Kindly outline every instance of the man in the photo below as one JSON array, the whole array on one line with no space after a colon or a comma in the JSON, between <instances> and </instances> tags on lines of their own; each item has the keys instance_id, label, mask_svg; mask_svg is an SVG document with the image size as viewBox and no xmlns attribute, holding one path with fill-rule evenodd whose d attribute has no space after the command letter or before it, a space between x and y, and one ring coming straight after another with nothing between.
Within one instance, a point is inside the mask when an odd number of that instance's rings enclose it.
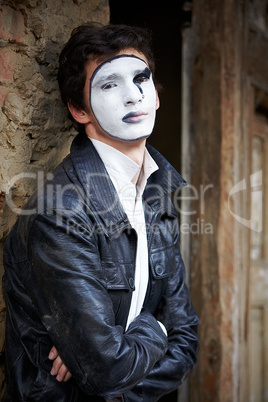
<instances>
[{"instance_id":1,"label":"man","mask_svg":"<svg viewBox=\"0 0 268 402\"><path fill-rule=\"evenodd\" d=\"M154 401L178 387L193 368L197 358L198 346L197 332L198 319L191 303L185 282L184 269L178 246L178 227L177 216L168 194L186 183L175 169L154 149L145 143L152 131L159 102L153 78L154 64L147 34L143 29L124 26L86 24L76 29L60 55L58 79L62 97L79 128L79 134L74 140L69 155L53 173L53 178L45 183L42 194L33 194L7 240L4 257L5 273L3 284L8 313L6 328L6 346L8 387L6 394L12 401L102 401L106 400L143 401Z\"/></svg>"}]
</instances>

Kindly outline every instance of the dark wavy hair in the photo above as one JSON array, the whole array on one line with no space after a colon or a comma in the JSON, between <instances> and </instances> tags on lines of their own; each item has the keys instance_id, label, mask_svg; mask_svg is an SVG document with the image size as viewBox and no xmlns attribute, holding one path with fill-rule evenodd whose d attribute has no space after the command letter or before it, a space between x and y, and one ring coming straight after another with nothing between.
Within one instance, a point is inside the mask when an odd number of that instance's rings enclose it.
<instances>
[{"instance_id":1,"label":"dark wavy hair","mask_svg":"<svg viewBox=\"0 0 268 402\"><path fill-rule=\"evenodd\" d=\"M86 75L86 64L91 60L95 60L103 62L115 56L121 51L127 48L133 48L143 54L147 60L154 77L155 63L152 48L152 40L151 33L145 28L122 25L103 25L96 23L86 23L74 29L69 40L62 50L59 59L58 82L63 102L67 105L70 101L77 109L85 109L83 89L84 90Z\"/></svg>"}]
</instances>

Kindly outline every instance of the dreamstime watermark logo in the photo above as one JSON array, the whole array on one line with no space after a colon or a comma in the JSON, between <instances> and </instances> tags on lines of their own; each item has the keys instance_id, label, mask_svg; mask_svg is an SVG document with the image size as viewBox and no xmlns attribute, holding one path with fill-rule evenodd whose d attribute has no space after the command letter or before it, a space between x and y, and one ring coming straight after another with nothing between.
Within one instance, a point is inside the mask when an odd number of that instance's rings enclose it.
<instances>
[{"instance_id":1,"label":"dreamstime watermark logo","mask_svg":"<svg viewBox=\"0 0 268 402\"><path fill-rule=\"evenodd\" d=\"M260 170L250 175L248 183L246 179L244 179L239 182L229 191L228 204L228 208L231 215L240 223L244 226L258 233L262 232L262 224L263 216L262 218L263 198L263 175L262 170ZM250 190L250 200L251 206L250 217L246 218L242 216L238 213L232 210L232 202L235 197L243 195L248 193Z\"/></svg>"}]
</instances>

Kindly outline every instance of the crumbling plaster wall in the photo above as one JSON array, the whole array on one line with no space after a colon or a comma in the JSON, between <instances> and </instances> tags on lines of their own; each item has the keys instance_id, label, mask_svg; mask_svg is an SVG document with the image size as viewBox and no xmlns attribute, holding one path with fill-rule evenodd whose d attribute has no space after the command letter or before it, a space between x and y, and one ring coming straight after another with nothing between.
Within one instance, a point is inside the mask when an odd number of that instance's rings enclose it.
<instances>
[{"instance_id":1,"label":"crumbling plaster wall","mask_svg":"<svg viewBox=\"0 0 268 402\"><path fill-rule=\"evenodd\" d=\"M105 23L109 22L109 7L108 0L40 0L8 1L2 0L0 6L0 210L0 278L3 274L2 257L4 241L15 221L19 211L36 188L38 180L43 180L46 176L63 158L68 153L71 140L75 134L59 95L56 77L57 71L58 55L63 45L68 39L73 28L87 21L94 21ZM0 289L0 390L3 383L3 355L5 308L2 294ZM2 206L3 197L5 192L5 199ZM13 210L16 205L17 211Z\"/></svg>"}]
</instances>

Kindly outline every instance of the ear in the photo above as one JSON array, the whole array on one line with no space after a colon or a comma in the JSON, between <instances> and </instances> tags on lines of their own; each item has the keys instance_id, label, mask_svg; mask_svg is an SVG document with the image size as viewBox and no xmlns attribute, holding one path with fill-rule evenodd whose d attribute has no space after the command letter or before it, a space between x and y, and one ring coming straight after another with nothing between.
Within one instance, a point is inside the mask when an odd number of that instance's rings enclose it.
<instances>
[{"instance_id":1,"label":"ear","mask_svg":"<svg viewBox=\"0 0 268 402\"><path fill-rule=\"evenodd\" d=\"M158 91L156 89L156 109L157 111L160 106L160 100L158 95Z\"/></svg>"},{"instance_id":2,"label":"ear","mask_svg":"<svg viewBox=\"0 0 268 402\"><path fill-rule=\"evenodd\" d=\"M68 105L68 107L70 112L75 120L79 123L81 124L85 124L89 123L90 119L88 114L84 110L76 108L69 100Z\"/></svg>"}]
</instances>

